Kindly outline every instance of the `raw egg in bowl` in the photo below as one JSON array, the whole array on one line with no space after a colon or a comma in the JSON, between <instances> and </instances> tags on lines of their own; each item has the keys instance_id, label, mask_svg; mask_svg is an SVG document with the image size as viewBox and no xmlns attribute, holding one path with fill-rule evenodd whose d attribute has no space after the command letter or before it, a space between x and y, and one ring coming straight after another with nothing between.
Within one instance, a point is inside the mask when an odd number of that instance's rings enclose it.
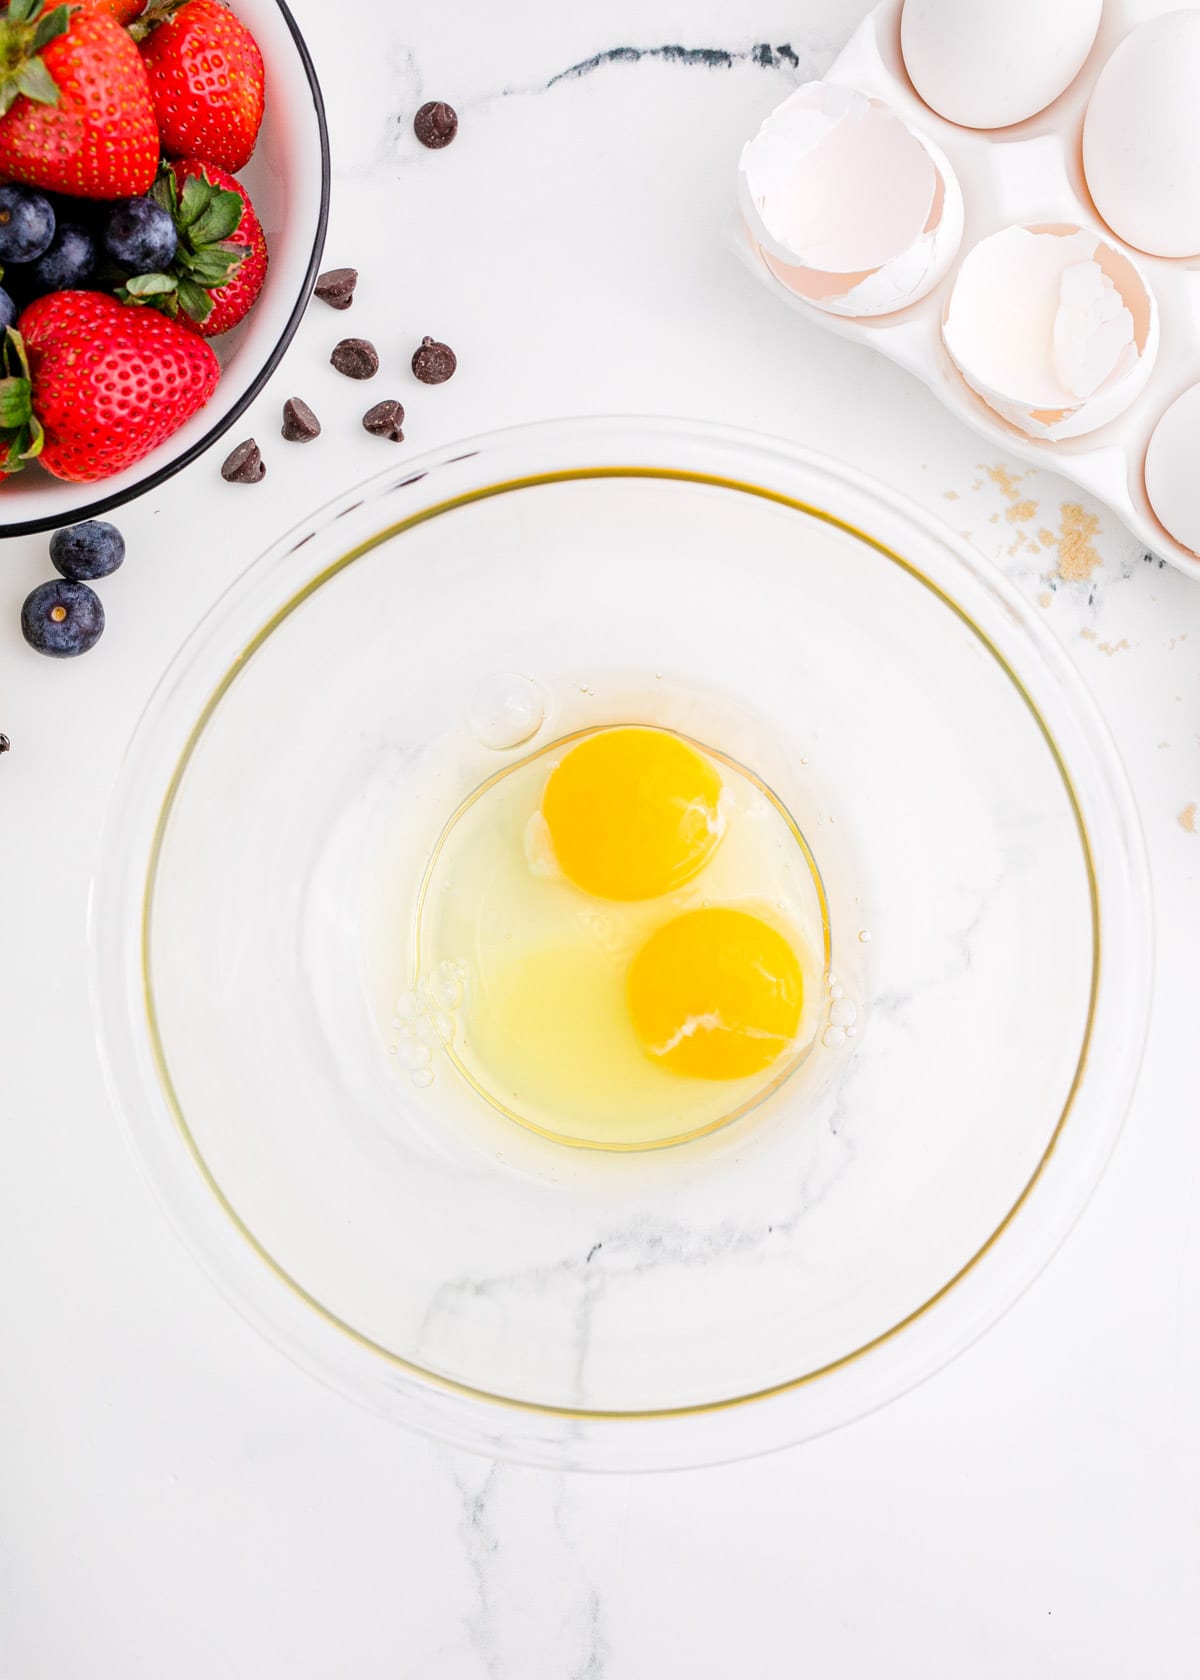
<instances>
[{"instance_id":1,"label":"raw egg in bowl","mask_svg":"<svg viewBox=\"0 0 1200 1680\"><path fill-rule=\"evenodd\" d=\"M1149 998L1149 912L1138 822L1112 745L1069 663L1022 600L937 522L850 471L762 438L679 423L611 421L522 428L396 467L307 521L250 569L178 658L140 728L117 792L92 899L95 1003L105 1067L134 1152L188 1242L240 1308L304 1365L383 1414L456 1443L543 1464L628 1468L711 1461L800 1439L861 1414L943 1364L1009 1306L1066 1235L1108 1158L1136 1072Z\"/></svg>"},{"instance_id":2,"label":"raw egg in bowl","mask_svg":"<svg viewBox=\"0 0 1200 1680\"><path fill-rule=\"evenodd\" d=\"M826 985L828 926L823 885L805 838L777 797L748 771L670 730L642 725L608 725L553 742L499 771L470 794L440 835L418 891L410 925L412 988L400 996L391 1048L420 1088L433 1087L445 1060L500 1112L546 1136L607 1149L647 1147L701 1135L744 1113L795 1071L817 1036Z\"/></svg>"}]
</instances>

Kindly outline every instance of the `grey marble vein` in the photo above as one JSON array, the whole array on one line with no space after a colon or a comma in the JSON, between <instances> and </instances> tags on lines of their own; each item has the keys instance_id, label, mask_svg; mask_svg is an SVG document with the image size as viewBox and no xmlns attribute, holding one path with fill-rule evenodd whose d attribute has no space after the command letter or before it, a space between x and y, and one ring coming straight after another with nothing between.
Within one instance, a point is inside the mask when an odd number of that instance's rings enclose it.
<instances>
[{"instance_id":1,"label":"grey marble vein","mask_svg":"<svg viewBox=\"0 0 1200 1680\"><path fill-rule=\"evenodd\" d=\"M794 70L799 68L799 56L788 42L772 47L768 42L760 42L746 49L736 50L666 44L646 48L619 46L604 50L557 73L545 85L550 88L563 81L580 78L613 63L636 63L646 59L657 59L671 64L716 69L729 69L737 62L747 62L771 69L787 66Z\"/></svg>"},{"instance_id":2,"label":"grey marble vein","mask_svg":"<svg viewBox=\"0 0 1200 1680\"><path fill-rule=\"evenodd\" d=\"M604 49L556 72L547 79L490 88L453 101L461 118L486 109L496 102L539 95L559 86L577 82L606 67L656 62L678 67L725 71L744 64L783 74L793 80L818 74L831 53L825 50L805 50L804 61L790 42L751 41L745 45L726 47L693 47L674 42L642 47L626 44ZM387 51L392 102L385 128L363 159L371 169L383 166L409 168L428 162L429 154L411 141L412 114L426 97L425 76L413 50L394 42ZM362 163L350 172L363 173Z\"/></svg>"},{"instance_id":3,"label":"grey marble vein","mask_svg":"<svg viewBox=\"0 0 1200 1680\"><path fill-rule=\"evenodd\" d=\"M488 1464L481 1475L479 1462L451 1458L450 1462L452 1479L461 1502L459 1533L463 1558L473 1583L475 1599L463 1625L488 1677L498 1676L502 1670L493 1627L496 1608L492 1587L491 1564L500 1547L499 1532L493 1517L493 1498L500 1469L497 1463Z\"/></svg>"}]
</instances>

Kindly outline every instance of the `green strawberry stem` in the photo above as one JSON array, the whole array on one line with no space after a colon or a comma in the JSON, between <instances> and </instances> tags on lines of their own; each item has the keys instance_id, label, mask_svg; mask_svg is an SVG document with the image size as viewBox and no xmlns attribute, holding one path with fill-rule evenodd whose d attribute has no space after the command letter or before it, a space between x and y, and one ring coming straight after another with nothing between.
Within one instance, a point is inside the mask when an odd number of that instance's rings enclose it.
<instances>
[{"instance_id":1,"label":"green strawberry stem","mask_svg":"<svg viewBox=\"0 0 1200 1680\"><path fill-rule=\"evenodd\" d=\"M6 114L20 95L40 103L55 105L59 102L59 89L40 55L46 46L69 29L75 5L59 4L46 11L45 0L10 0L7 11L0 20L0 116Z\"/></svg>"},{"instance_id":2,"label":"green strawberry stem","mask_svg":"<svg viewBox=\"0 0 1200 1680\"><path fill-rule=\"evenodd\" d=\"M187 0L151 0L146 9L140 16L127 26L129 34L138 42L142 41L156 28L165 21L184 4Z\"/></svg>"},{"instance_id":3,"label":"green strawberry stem","mask_svg":"<svg viewBox=\"0 0 1200 1680\"><path fill-rule=\"evenodd\" d=\"M188 176L180 193L172 167L165 165L161 171L149 195L172 215L178 236L178 248L169 273L152 273L130 278L116 292L123 301L151 304L174 318L181 312L197 323L203 323L214 309L211 293L230 282L251 248L232 242L230 236L236 231L245 209L239 193L216 186L203 175Z\"/></svg>"},{"instance_id":4,"label":"green strawberry stem","mask_svg":"<svg viewBox=\"0 0 1200 1680\"><path fill-rule=\"evenodd\" d=\"M31 382L27 355L22 335L13 328L7 328L0 343L0 451L0 473L6 476L20 470L26 462L40 456L44 440L43 428L33 411Z\"/></svg>"}]
</instances>

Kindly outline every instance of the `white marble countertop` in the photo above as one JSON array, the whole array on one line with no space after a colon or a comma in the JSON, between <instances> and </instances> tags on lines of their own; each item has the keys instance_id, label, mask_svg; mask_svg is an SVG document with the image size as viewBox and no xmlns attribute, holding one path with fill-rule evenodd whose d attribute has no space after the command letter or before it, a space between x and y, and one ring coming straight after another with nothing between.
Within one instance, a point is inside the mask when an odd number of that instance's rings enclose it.
<instances>
[{"instance_id":1,"label":"white marble countertop","mask_svg":"<svg viewBox=\"0 0 1200 1680\"><path fill-rule=\"evenodd\" d=\"M721 244L738 142L795 79L823 69L865 8L864 0L763 0L749 11L726 0L398 7L360 0L350 11L294 0L328 93L336 172L327 262L357 264L363 277L352 318L315 306L245 427L264 444L270 476L258 490L222 485L209 458L121 515L131 560L106 589L109 631L90 658L62 667L27 652L16 629L21 598L48 571L43 537L6 543L0 582L0 722L14 746L0 766L0 1426L0 1669L14 1680L328 1680L640 1679L793 1673L986 1680L1194 1673L1200 1494L1200 1086L1195 1053L1200 940L1200 838L1187 817L1200 797L1200 589L1153 560L1104 515L1091 577L1066 583L1036 531L1059 533L1072 493L1050 474L1033 474L1006 496L1003 466L907 376L774 306ZM84 916L91 863L113 773L155 679L203 610L285 522L377 465L388 447L357 428L363 393L327 367L328 350L348 322L378 342L408 413L406 450L523 419L607 410L701 416L778 433L854 462L948 518L1039 602L1100 702L1132 776L1150 844L1160 919L1156 1010L1141 1087L1117 1154L1085 1218L1047 1274L989 1336L944 1373L880 1414L798 1450L728 1469L655 1477L566 1478L467 1459L392 1428L323 1389L242 1324L176 1241L128 1158L101 1084L86 1000ZM423 153L411 136L411 112L431 96L459 108L460 136L445 153ZM419 388L404 368L424 332L454 344L461 371L445 388ZM314 404L326 435L306 450L278 440L279 404L294 393Z\"/></svg>"}]
</instances>

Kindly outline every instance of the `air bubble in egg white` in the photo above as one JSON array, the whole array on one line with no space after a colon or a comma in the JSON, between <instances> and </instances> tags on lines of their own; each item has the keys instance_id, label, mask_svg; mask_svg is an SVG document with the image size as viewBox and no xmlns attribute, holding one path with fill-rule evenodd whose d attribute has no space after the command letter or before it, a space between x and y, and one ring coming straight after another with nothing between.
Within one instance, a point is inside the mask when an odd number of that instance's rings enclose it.
<instances>
[{"instance_id":1,"label":"air bubble in egg white","mask_svg":"<svg viewBox=\"0 0 1200 1680\"><path fill-rule=\"evenodd\" d=\"M397 1046L396 1053L401 1065L410 1071L428 1067L431 1057L430 1047L409 1033L401 1037Z\"/></svg>"},{"instance_id":2,"label":"air bubble in egg white","mask_svg":"<svg viewBox=\"0 0 1200 1680\"><path fill-rule=\"evenodd\" d=\"M857 1006L852 1000L840 996L832 1005L829 1012L829 1020L831 1025L835 1027L849 1028L854 1024L857 1018Z\"/></svg>"},{"instance_id":3,"label":"air bubble in egg white","mask_svg":"<svg viewBox=\"0 0 1200 1680\"><path fill-rule=\"evenodd\" d=\"M429 985L430 996L435 1004L446 1010L456 1009L462 1003L463 993L463 970L459 964L449 961L443 961L439 966Z\"/></svg>"},{"instance_id":4,"label":"air bubble in egg white","mask_svg":"<svg viewBox=\"0 0 1200 1680\"><path fill-rule=\"evenodd\" d=\"M415 1070L411 1076L411 1083L418 1088L425 1089L430 1087L434 1081L434 1074L428 1067Z\"/></svg>"},{"instance_id":5,"label":"air bubble in egg white","mask_svg":"<svg viewBox=\"0 0 1200 1680\"><path fill-rule=\"evenodd\" d=\"M846 1030L840 1027L831 1025L824 1030L822 1041L827 1048L837 1048L844 1044L846 1037Z\"/></svg>"},{"instance_id":6,"label":"air bubble in egg white","mask_svg":"<svg viewBox=\"0 0 1200 1680\"><path fill-rule=\"evenodd\" d=\"M546 709L544 693L539 684L529 677L516 673L503 673L488 678L477 689L470 708L469 725L476 739L490 750L503 751L516 747L532 737L543 724Z\"/></svg>"},{"instance_id":7,"label":"air bubble in egg white","mask_svg":"<svg viewBox=\"0 0 1200 1680\"><path fill-rule=\"evenodd\" d=\"M418 1017L413 1026L412 1031L422 1044L431 1049L435 1049L439 1047L442 1041L436 1022L436 1017L427 1010Z\"/></svg>"}]
</instances>

